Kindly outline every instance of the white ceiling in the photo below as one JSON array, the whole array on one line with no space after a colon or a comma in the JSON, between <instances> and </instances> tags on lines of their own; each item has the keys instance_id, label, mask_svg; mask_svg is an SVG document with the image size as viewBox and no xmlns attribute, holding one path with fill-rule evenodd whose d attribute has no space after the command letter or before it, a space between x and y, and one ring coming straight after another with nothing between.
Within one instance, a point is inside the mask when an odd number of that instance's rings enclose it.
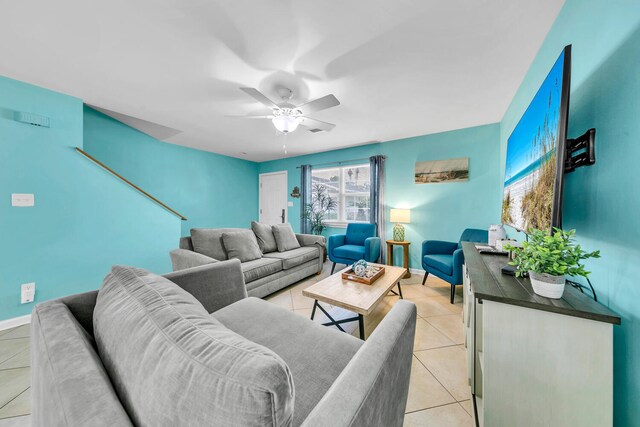
<instances>
[{"instance_id":1,"label":"white ceiling","mask_svg":"<svg viewBox=\"0 0 640 427\"><path fill-rule=\"evenodd\" d=\"M500 121L564 0L326 0L75 0L22 0L2 3L0 18L0 74L79 97L89 104L181 132L165 139L169 142L256 161L283 158L283 134L277 134L269 120L242 120L225 117L264 111L261 105L237 88L244 86L255 87L277 101L275 89L279 84L294 89L293 103L301 103L333 92L342 105L311 116L338 125L332 132L311 133L301 129L287 136L289 156L462 128Z\"/></svg>"}]
</instances>

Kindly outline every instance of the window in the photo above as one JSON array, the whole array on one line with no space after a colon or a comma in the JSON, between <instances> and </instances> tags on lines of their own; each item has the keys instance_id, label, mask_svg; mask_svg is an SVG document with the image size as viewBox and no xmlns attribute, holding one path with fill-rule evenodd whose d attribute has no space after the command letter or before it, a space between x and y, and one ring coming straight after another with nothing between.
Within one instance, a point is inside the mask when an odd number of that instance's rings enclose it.
<instances>
[{"instance_id":1,"label":"window","mask_svg":"<svg viewBox=\"0 0 640 427\"><path fill-rule=\"evenodd\" d=\"M370 169L368 164L321 169L312 169L312 196L315 201L321 192L323 192L337 202L337 207L334 211L326 213L325 220L335 225L352 222L369 222L370 218Z\"/></svg>"}]
</instances>

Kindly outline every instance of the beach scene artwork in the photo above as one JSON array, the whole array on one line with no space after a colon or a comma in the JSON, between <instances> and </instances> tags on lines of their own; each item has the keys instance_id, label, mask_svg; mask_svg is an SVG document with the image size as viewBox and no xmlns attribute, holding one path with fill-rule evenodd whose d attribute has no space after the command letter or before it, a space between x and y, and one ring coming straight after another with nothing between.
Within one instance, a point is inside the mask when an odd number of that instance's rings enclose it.
<instances>
[{"instance_id":1,"label":"beach scene artwork","mask_svg":"<svg viewBox=\"0 0 640 427\"><path fill-rule=\"evenodd\" d=\"M517 229L526 231L533 227L543 230L550 230L551 223L556 175L556 154L560 116L560 107L564 57L564 52L555 64L514 130L508 140L501 221Z\"/></svg>"},{"instance_id":2,"label":"beach scene artwork","mask_svg":"<svg viewBox=\"0 0 640 427\"><path fill-rule=\"evenodd\" d=\"M456 182L468 181L469 177L469 158L461 158L442 160L418 162L415 163L415 183L418 184Z\"/></svg>"}]
</instances>

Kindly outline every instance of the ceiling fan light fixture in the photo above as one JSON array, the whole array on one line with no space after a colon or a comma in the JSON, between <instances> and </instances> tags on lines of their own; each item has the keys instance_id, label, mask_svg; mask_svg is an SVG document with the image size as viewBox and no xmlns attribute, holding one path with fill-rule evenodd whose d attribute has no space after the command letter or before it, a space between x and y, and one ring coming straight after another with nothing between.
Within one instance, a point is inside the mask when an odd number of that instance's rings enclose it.
<instances>
[{"instance_id":1,"label":"ceiling fan light fixture","mask_svg":"<svg viewBox=\"0 0 640 427\"><path fill-rule=\"evenodd\" d=\"M288 111L284 111L280 114L276 114L271 121L277 130L283 133L289 133L295 131L302 120L302 117L291 115Z\"/></svg>"}]
</instances>

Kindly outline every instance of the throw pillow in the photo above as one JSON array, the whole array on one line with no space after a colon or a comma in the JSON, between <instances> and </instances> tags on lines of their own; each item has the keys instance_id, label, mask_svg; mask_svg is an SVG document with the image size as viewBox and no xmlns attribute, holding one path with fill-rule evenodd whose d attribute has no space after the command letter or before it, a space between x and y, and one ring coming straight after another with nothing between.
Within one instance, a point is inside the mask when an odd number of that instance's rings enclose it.
<instances>
[{"instance_id":1,"label":"throw pillow","mask_svg":"<svg viewBox=\"0 0 640 427\"><path fill-rule=\"evenodd\" d=\"M257 239L259 247L263 253L267 253L274 252L278 250L277 244L271 226L267 224L251 221L251 227Z\"/></svg>"},{"instance_id":2,"label":"throw pillow","mask_svg":"<svg viewBox=\"0 0 640 427\"><path fill-rule=\"evenodd\" d=\"M300 245L290 224L286 223L287 224L281 224L273 225L272 229L277 245L278 251L283 252L294 249L300 248Z\"/></svg>"},{"instance_id":3,"label":"throw pillow","mask_svg":"<svg viewBox=\"0 0 640 427\"><path fill-rule=\"evenodd\" d=\"M242 263L262 258L262 253L259 247L254 234L251 230L242 230L244 231L227 232L223 233L222 236L223 243L229 259L238 258Z\"/></svg>"}]
</instances>

